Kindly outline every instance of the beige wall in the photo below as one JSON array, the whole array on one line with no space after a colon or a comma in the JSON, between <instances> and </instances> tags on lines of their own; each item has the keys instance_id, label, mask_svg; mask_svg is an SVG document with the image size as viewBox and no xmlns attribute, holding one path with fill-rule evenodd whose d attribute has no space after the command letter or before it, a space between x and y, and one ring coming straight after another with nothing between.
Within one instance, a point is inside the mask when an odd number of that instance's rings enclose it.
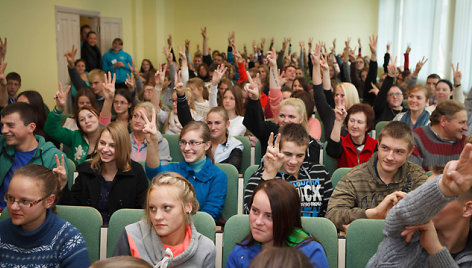
<instances>
[{"instance_id":1,"label":"beige wall","mask_svg":"<svg viewBox=\"0 0 472 268\"><path fill-rule=\"evenodd\" d=\"M316 40L329 41L337 37L339 49L343 44L343 40L348 36L355 38L361 37L365 52L369 35L377 32L377 21L378 5L377 0L340 0L332 1L310 0L299 0L290 2L278 0L240 0L236 1L222 0L83 0L1 0L0 37L8 36L7 71L18 71L23 77L22 89L34 89L40 91L49 107L53 105L52 97L57 89L57 70L55 20L55 5L59 6L96 11L103 17L118 17L123 19L123 38L125 51L131 54L138 68L143 58L149 58L157 65L157 61L163 61L162 49L169 34L173 35L175 45L182 45L186 38L191 39L191 50L193 54L197 42L201 44L200 28L204 25L208 26L209 44L212 49L226 50L228 32L235 30L238 44L246 43L249 47L252 40L258 40L262 37L275 37L277 49L283 37L291 37L295 51L298 51L298 41L312 37Z\"/></svg>"}]
</instances>

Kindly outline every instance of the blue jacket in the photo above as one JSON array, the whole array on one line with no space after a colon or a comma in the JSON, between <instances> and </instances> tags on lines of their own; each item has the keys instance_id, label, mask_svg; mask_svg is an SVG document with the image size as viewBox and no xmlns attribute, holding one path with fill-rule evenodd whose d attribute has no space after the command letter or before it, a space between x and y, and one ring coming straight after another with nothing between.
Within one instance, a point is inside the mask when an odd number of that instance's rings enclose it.
<instances>
[{"instance_id":1,"label":"blue jacket","mask_svg":"<svg viewBox=\"0 0 472 268\"><path fill-rule=\"evenodd\" d=\"M127 78L127 74L131 76L131 72L128 63L132 66L132 59L130 55L122 50L116 53L111 49L102 57L102 64L104 72L109 72L116 74L116 83L124 83ZM117 68L113 68L113 66L116 62L120 62L124 63L124 67Z\"/></svg>"},{"instance_id":2,"label":"blue jacket","mask_svg":"<svg viewBox=\"0 0 472 268\"><path fill-rule=\"evenodd\" d=\"M244 246L236 245L231 252L229 256L226 264L226 268L231 268L235 267L240 268L244 268L248 267L253 259L260 253L262 249L261 244L257 243L250 246ZM323 248L320 243L315 241L311 241L303 244L297 248L300 250L309 258L312 265L317 268L329 268L328 263L326 255Z\"/></svg>"},{"instance_id":3,"label":"blue jacket","mask_svg":"<svg viewBox=\"0 0 472 268\"><path fill-rule=\"evenodd\" d=\"M195 190L197 199L199 203L200 210L209 214L216 220L222 213L226 195L227 187L227 175L211 162L211 161L208 157L203 167L197 174L185 161L177 163L171 163L167 165L160 165L155 168L151 168L146 165L145 168L148 178L154 178L157 174L165 172L176 172L180 174L191 182Z\"/></svg>"}]
</instances>

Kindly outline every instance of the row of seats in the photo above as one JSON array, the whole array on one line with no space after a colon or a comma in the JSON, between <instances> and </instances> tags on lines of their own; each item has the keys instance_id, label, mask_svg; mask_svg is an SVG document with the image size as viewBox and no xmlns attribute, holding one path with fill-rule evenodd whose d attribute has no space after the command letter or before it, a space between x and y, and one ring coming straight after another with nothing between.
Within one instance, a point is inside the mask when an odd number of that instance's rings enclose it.
<instances>
[{"instance_id":1,"label":"row of seats","mask_svg":"<svg viewBox=\"0 0 472 268\"><path fill-rule=\"evenodd\" d=\"M351 268L364 267L372 255L376 252L377 248L383 237L382 232L384 225L384 220L374 220L362 219L354 221L350 226L346 234L346 252L338 252L338 236L334 224L326 218L320 218L302 217L302 225L304 229L314 235L323 246L327 255L329 268L338 268L338 254L346 254L346 267ZM106 257L111 257L117 241L125 226L143 219L144 209L120 209L112 215L108 227L106 241L100 241L100 231L102 220L100 213L95 209L91 207L69 206L57 206L57 215L75 226L83 235L88 249L91 262L98 260L100 255L100 243L107 243ZM236 244L242 241L249 232L249 215L235 215L228 220L225 226L223 236L223 247L217 245L218 256L222 256L222 260L216 260L224 266L231 251ZM214 242L217 234L215 223L209 214L202 212L198 212L193 218L197 230ZM0 215L0 220L4 220L9 217L7 209Z\"/></svg>"}]
</instances>

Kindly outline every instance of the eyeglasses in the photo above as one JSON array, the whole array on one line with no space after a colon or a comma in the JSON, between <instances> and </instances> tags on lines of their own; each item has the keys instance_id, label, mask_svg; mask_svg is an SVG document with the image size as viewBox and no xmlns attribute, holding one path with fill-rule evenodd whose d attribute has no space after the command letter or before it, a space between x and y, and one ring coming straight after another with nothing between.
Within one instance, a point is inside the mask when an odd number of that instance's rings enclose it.
<instances>
[{"instance_id":1,"label":"eyeglasses","mask_svg":"<svg viewBox=\"0 0 472 268\"><path fill-rule=\"evenodd\" d=\"M403 94L398 92L396 93L391 93L387 95L390 97L400 96Z\"/></svg>"},{"instance_id":2,"label":"eyeglasses","mask_svg":"<svg viewBox=\"0 0 472 268\"><path fill-rule=\"evenodd\" d=\"M17 200L12 196L8 194L5 194L4 196L4 200L7 204L12 205L16 202L20 208L30 208L44 200L49 197L49 195L45 197L35 201L31 201L23 199Z\"/></svg>"},{"instance_id":3,"label":"eyeglasses","mask_svg":"<svg viewBox=\"0 0 472 268\"><path fill-rule=\"evenodd\" d=\"M179 140L179 146L184 147L188 145L192 147L195 147L200 145L204 143L204 141L196 141L192 140L188 141L183 140Z\"/></svg>"}]
</instances>

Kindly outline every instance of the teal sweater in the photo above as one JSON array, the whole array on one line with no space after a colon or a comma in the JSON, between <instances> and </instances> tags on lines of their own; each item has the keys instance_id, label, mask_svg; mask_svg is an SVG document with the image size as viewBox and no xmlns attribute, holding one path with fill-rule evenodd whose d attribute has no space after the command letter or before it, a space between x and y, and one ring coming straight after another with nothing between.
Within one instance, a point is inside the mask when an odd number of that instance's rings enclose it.
<instances>
[{"instance_id":1,"label":"teal sweater","mask_svg":"<svg viewBox=\"0 0 472 268\"><path fill-rule=\"evenodd\" d=\"M38 164L46 167L52 169L56 167L55 155L58 154L59 160L62 154L64 153L59 150L50 142L46 142L42 136L36 135L35 137L38 142L38 146L36 151L33 157L28 164ZM8 172L12 166L14 160L15 148L12 146L6 144L5 136L0 136L0 145L1 149L0 156L0 185L2 185L5 176ZM66 171L69 170L66 163Z\"/></svg>"},{"instance_id":2,"label":"teal sweater","mask_svg":"<svg viewBox=\"0 0 472 268\"><path fill-rule=\"evenodd\" d=\"M60 125L60 122L63 111L60 111L55 108L48 115L44 128L45 132L52 138L57 141L63 143L71 148L71 149L67 156L69 159L73 160L76 166L77 166L85 161L89 150L89 145L82 135L82 133L78 130L73 131L69 129L65 128Z\"/></svg>"}]
</instances>

